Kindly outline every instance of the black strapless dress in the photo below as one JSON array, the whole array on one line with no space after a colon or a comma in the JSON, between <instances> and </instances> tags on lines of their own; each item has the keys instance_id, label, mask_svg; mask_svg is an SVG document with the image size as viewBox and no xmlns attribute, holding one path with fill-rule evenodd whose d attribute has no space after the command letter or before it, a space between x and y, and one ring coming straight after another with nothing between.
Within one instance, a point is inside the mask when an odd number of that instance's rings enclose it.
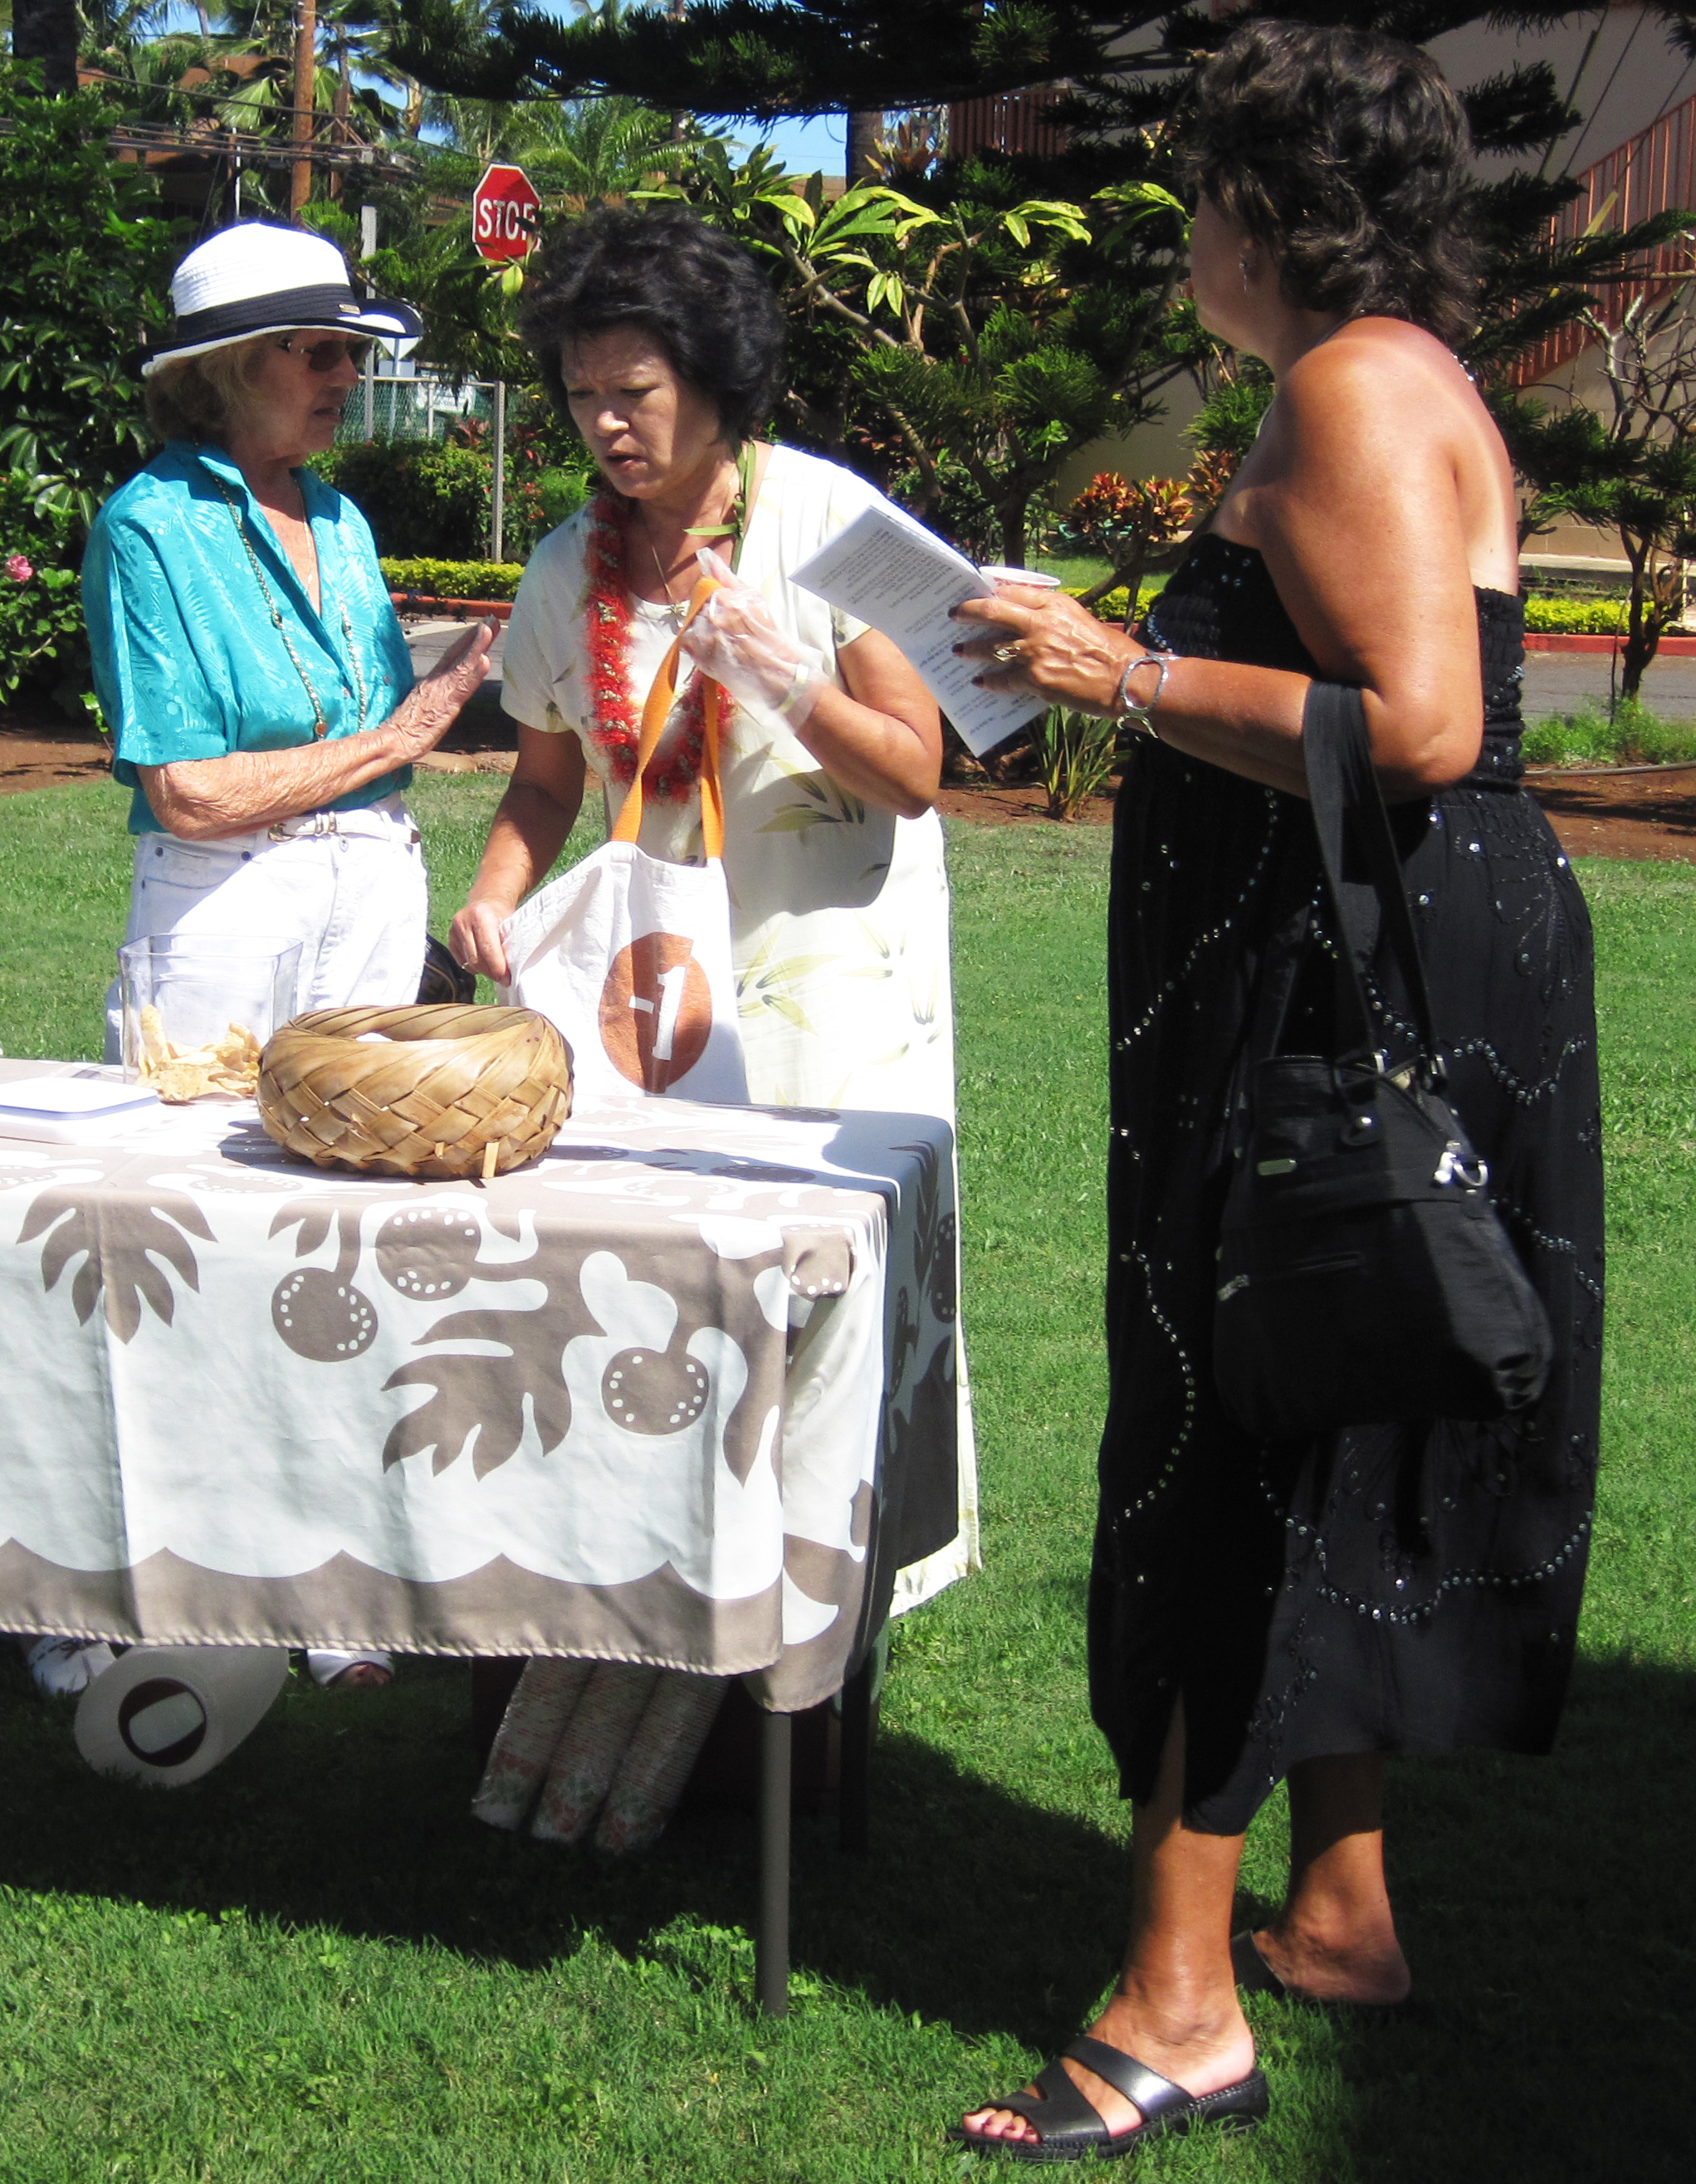
<instances>
[{"instance_id":1,"label":"black strapless dress","mask_svg":"<svg viewBox=\"0 0 1696 2184\"><path fill-rule=\"evenodd\" d=\"M1258 1443L1233 1428L1214 1399L1209 1364L1213 1261L1225 1187L1225 1112L1258 976L1289 947L1292 916L1322 893L1306 804L1139 738L1117 800L1111 914L1110 1384L1090 1610L1091 1704L1133 1799L1149 1797L1175 1699L1185 1705L1189 1824L1213 1833L1240 1832L1276 1782L1300 1759L1368 1751L1416 1755L1470 1744L1534 1753L1549 1748L1569 1674L1587 1549L1598 1446L1603 1263L1600 1138L1589 917L1576 878L1543 816L1519 784L1520 606L1505 593L1476 593L1487 722L1479 764L1459 785L1395 813L1453 1098L1491 1171L1493 1195L1553 1320L1558 1359L1544 1399L1515 1419L1354 1429L1322 1441ZM1174 652L1316 673L1258 553L1205 535L1156 605L1147 636ZM1410 1030L1375 964L1369 979L1387 1047L1406 1051ZM1300 991L1315 1043L1327 1037L1329 974L1315 961Z\"/></svg>"}]
</instances>

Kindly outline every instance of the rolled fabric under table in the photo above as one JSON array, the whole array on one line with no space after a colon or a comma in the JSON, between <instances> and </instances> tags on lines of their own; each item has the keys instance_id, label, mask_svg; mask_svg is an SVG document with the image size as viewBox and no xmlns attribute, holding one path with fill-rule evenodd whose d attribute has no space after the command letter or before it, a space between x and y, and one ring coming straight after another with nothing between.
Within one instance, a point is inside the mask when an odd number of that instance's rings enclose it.
<instances>
[{"instance_id":1,"label":"rolled fabric under table","mask_svg":"<svg viewBox=\"0 0 1696 2184\"><path fill-rule=\"evenodd\" d=\"M568 1846L578 1842L589 1833L613 1782L622 1758L662 1672L658 1667L622 1663L597 1662L554 1756L531 1830L538 1839Z\"/></svg>"},{"instance_id":2,"label":"rolled fabric under table","mask_svg":"<svg viewBox=\"0 0 1696 2184\"><path fill-rule=\"evenodd\" d=\"M540 1795L556 1752L596 1665L591 1659L537 1658L527 1664L506 1708L471 1805L473 1815L492 1826L510 1830L521 1829Z\"/></svg>"},{"instance_id":3,"label":"rolled fabric under table","mask_svg":"<svg viewBox=\"0 0 1696 2184\"><path fill-rule=\"evenodd\" d=\"M730 1679L663 1669L617 1768L594 1833L597 1847L627 1855L652 1847L678 1805L703 1744L722 1702Z\"/></svg>"}]
</instances>

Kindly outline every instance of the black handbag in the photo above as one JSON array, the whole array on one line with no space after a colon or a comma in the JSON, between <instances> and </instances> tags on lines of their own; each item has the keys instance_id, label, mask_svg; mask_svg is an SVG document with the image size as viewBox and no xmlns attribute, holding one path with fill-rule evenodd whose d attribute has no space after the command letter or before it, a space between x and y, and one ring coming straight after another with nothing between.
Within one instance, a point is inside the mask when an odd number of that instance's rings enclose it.
<instances>
[{"instance_id":1,"label":"black handbag","mask_svg":"<svg viewBox=\"0 0 1696 2184\"><path fill-rule=\"evenodd\" d=\"M1218 1257L1213 1365L1220 1401L1233 1422L1261 1439L1313 1436L1352 1424L1442 1417L1481 1420L1524 1409L1543 1392L1554 1354L1550 1325L1489 1197L1488 1172L1446 1096L1423 965L1357 690L1315 682L1304 712L1303 756L1336 942L1336 1056L1286 1056L1278 1052L1294 969L1274 1006L1263 1000L1235 1107L1233 1161ZM1381 932L1398 966L1420 1044L1412 1059L1394 1062L1377 1048L1359 966L1369 949L1342 882L1345 814L1378 902Z\"/></svg>"}]
</instances>

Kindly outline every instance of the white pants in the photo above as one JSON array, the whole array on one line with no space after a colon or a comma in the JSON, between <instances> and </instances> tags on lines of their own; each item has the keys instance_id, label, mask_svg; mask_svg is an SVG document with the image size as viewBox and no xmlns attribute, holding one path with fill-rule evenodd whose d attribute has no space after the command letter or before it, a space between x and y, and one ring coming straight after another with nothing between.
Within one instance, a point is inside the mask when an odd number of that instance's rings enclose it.
<instances>
[{"instance_id":1,"label":"white pants","mask_svg":"<svg viewBox=\"0 0 1696 2184\"><path fill-rule=\"evenodd\" d=\"M427 919L427 888L417 831L399 794L359 811L310 815L266 829L210 842L187 842L162 833L137 838L126 942L165 933L276 936L303 942L297 1008L301 1011L365 1004L404 1005L416 1000L422 969ZM121 1013L115 984L108 995L107 1057L120 1056Z\"/></svg>"}]
</instances>

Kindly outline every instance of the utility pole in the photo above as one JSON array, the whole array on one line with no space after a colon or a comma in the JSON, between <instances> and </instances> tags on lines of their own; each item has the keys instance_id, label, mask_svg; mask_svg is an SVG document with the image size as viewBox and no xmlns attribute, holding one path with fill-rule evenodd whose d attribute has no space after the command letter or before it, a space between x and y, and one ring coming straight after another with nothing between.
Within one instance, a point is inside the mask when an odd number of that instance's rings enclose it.
<instances>
[{"instance_id":1,"label":"utility pole","mask_svg":"<svg viewBox=\"0 0 1696 2184\"><path fill-rule=\"evenodd\" d=\"M291 165L290 216L298 222L310 196L313 170L310 151L313 131L315 80L316 0L296 0L296 34L293 79L293 142L297 153Z\"/></svg>"},{"instance_id":2,"label":"utility pole","mask_svg":"<svg viewBox=\"0 0 1696 2184\"><path fill-rule=\"evenodd\" d=\"M493 468L491 510L491 560L499 563L504 560L504 535L506 409L506 383L499 380L494 385L493 445Z\"/></svg>"}]
</instances>

